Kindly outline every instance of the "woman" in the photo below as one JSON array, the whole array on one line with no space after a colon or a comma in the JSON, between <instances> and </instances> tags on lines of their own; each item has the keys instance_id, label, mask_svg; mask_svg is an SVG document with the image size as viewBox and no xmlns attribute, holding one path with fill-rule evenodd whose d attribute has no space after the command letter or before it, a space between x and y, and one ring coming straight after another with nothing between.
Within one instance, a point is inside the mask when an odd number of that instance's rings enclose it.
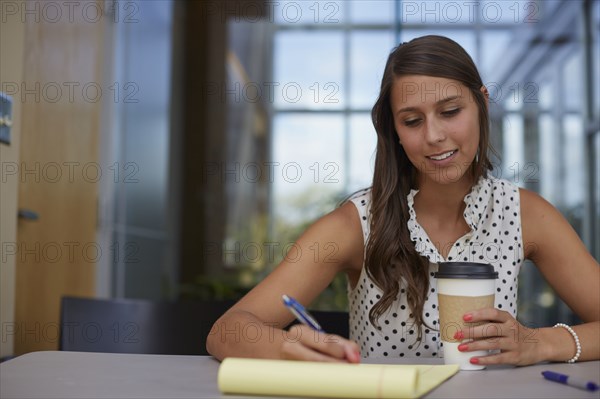
<instances>
[{"instance_id":1,"label":"woman","mask_svg":"<svg viewBox=\"0 0 600 399\"><path fill-rule=\"evenodd\" d=\"M488 93L471 58L456 42L440 36L425 36L400 45L390 55L386 64L379 97L372 111L372 118L378 137L373 185L315 223L300 237L288 256L273 272L217 321L207 341L207 350L220 360L228 356L359 362L361 357L376 356L415 357L440 356L443 349L439 338L435 272L439 261L473 261L491 263L500 276L494 308L474 310L464 316L465 321L484 324L456 333L475 340L459 347L460 351L493 350L490 355L470 358L472 363L486 365L498 363L524 365L545 361L574 361L600 358L600 269L568 223L551 205L536 194L490 176L489 143ZM560 296L586 323L573 327L528 329L516 322L517 276L524 259L531 259ZM349 285L350 317L350 340L314 332L304 326L295 326L287 333L279 329L292 322L292 316L280 302L285 293L308 305L340 273L347 274Z\"/></svg>"}]
</instances>

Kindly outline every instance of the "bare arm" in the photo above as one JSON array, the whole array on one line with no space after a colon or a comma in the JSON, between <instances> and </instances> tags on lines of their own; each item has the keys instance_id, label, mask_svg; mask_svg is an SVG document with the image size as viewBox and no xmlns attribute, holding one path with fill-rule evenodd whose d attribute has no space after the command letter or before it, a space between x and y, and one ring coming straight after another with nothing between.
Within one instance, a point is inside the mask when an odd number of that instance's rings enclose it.
<instances>
[{"instance_id":1,"label":"bare arm","mask_svg":"<svg viewBox=\"0 0 600 399\"><path fill-rule=\"evenodd\" d=\"M294 319L282 303L281 296L286 293L305 305L313 301L329 284L338 272L345 272L351 275L359 271L362 266L364 246L361 226L357 211L352 203L348 203L318 220L305 231L274 271L221 317L215 324L207 340L207 352L220 359L230 356L265 358L292 358L329 361L344 359L358 362L358 348L356 344L338 337L333 338L318 334L304 327L294 327L288 334L281 329L287 325Z\"/></svg>"},{"instance_id":2,"label":"bare arm","mask_svg":"<svg viewBox=\"0 0 600 399\"><path fill-rule=\"evenodd\" d=\"M569 224L555 208L535 193L521 189L521 210L523 241L525 246L525 257L533 261L550 284L558 294L586 323L573 327L580 340L582 350L579 360L587 360L600 359L600 268ZM459 351L492 350L500 350L500 352L484 356L471 358L471 363L487 365L492 364L504 364L527 365L545 361L566 361L574 357L576 350L575 340L566 329L561 327L555 328L549 327L533 330L523 326L508 312L492 308L485 308L466 314L464 320L470 322L483 322L484 324L460 331L465 338L472 338L476 340L459 345ZM488 331L495 332L489 336Z\"/></svg>"},{"instance_id":3,"label":"bare arm","mask_svg":"<svg viewBox=\"0 0 600 399\"><path fill-rule=\"evenodd\" d=\"M600 359L600 268L597 261L593 258L568 222L553 206L535 193L525 190L521 190L522 217L523 235L527 258L532 260L552 287L571 309L586 323L574 327L582 346L581 360ZM570 359L575 353L574 340L564 328L546 328L540 330L539 339L547 342L543 351L544 360L562 361Z\"/></svg>"}]
</instances>

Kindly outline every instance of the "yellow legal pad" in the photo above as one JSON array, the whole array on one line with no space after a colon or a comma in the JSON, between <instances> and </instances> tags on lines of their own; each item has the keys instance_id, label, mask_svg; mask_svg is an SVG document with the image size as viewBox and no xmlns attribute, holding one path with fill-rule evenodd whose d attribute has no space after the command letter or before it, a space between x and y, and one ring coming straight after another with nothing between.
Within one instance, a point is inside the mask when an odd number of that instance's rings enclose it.
<instances>
[{"instance_id":1,"label":"yellow legal pad","mask_svg":"<svg viewBox=\"0 0 600 399\"><path fill-rule=\"evenodd\" d=\"M434 388L456 373L459 369L458 365L408 365L332 363L235 358L226 358L220 365L218 376L218 385L221 392L226 394L271 395L305 397L346 398L418 398Z\"/></svg>"}]
</instances>

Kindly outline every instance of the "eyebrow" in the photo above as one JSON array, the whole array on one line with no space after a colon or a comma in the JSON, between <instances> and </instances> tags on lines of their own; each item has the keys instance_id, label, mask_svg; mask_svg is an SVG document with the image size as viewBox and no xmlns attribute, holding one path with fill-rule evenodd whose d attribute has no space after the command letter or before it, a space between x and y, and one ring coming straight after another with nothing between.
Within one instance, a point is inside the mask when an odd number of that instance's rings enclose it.
<instances>
[{"instance_id":1,"label":"eyebrow","mask_svg":"<svg viewBox=\"0 0 600 399\"><path fill-rule=\"evenodd\" d=\"M438 106L441 105L456 99L460 98L462 97L458 95L454 95L440 100L435 103L437 107ZM403 113L401 112L414 111L418 109L414 107L404 107L406 108L402 108L397 111L396 110L396 114Z\"/></svg>"}]
</instances>

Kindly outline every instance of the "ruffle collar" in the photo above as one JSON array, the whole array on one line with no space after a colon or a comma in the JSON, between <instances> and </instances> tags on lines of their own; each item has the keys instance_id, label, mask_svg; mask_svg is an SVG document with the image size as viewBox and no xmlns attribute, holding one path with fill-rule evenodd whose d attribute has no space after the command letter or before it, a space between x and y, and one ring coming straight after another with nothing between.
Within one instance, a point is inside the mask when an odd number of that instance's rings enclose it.
<instances>
[{"instance_id":1,"label":"ruffle collar","mask_svg":"<svg viewBox=\"0 0 600 399\"><path fill-rule=\"evenodd\" d=\"M490 198L492 194L492 181L488 178L480 177L480 178L463 200L466 205L463 215L467 223L471 230L468 234L475 232L482 218L486 213ZM419 190L413 188L407 196L407 200L410 218L407 223L411 240L415 243L415 247L420 254L428 258L431 263L438 263L445 260L440 254L429 238L426 232L417 221L416 214L414 207L414 199Z\"/></svg>"}]
</instances>

